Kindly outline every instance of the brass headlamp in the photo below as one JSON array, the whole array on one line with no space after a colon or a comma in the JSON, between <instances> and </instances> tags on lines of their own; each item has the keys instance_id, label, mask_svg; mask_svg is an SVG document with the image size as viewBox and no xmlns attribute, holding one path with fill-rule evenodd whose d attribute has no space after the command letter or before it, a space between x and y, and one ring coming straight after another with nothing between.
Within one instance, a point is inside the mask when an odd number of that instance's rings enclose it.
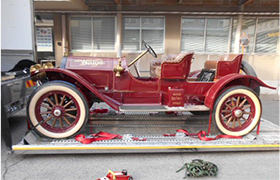
<instances>
[{"instance_id":1,"label":"brass headlamp","mask_svg":"<svg viewBox=\"0 0 280 180\"><path fill-rule=\"evenodd\" d=\"M30 68L30 74L32 74L37 73L41 68L42 70L42 68L41 64L34 64L36 65L32 65Z\"/></svg>"},{"instance_id":2,"label":"brass headlamp","mask_svg":"<svg viewBox=\"0 0 280 180\"><path fill-rule=\"evenodd\" d=\"M47 63L42 64L44 65L38 64L32 65L30 68L30 73L32 74L36 73L40 70L43 69L47 69L54 68L53 64L51 62L47 62Z\"/></svg>"},{"instance_id":3,"label":"brass headlamp","mask_svg":"<svg viewBox=\"0 0 280 180\"><path fill-rule=\"evenodd\" d=\"M47 62L47 63L42 64L44 65L38 64L32 65L30 68L31 79L34 81L41 80L39 79L44 79L46 76L46 72L44 72L38 73L41 69L47 69L54 68L53 64L51 62ZM37 72L38 74L36 74ZM34 75L35 74L37 75ZM35 76L32 76L33 75Z\"/></svg>"}]
</instances>

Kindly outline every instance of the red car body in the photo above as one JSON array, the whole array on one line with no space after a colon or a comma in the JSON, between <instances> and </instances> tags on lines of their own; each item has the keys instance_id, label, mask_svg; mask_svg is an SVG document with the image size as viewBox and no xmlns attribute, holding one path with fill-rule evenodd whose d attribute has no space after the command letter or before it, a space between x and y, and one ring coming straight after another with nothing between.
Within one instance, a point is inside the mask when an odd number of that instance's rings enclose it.
<instances>
[{"instance_id":1,"label":"red car body","mask_svg":"<svg viewBox=\"0 0 280 180\"><path fill-rule=\"evenodd\" d=\"M157 79L153 78L138 78L133 76L128 69L125 58L122 58L122 66L125 70L121 73L121 77L115 77L114 68L118 63L118 58L81 57L68 57L65 69L58 68L46 69L40 71L45 71L49 80L63 80L78 85L79 88L83 89L85 88L113 108L118 111L120 106L133 105L143 105L154 106L167 105L170 107L175 107L187 105L199 105L203 104L211 109L217 96L224 88L235 85L244 85L253 89L257 86L262 86L272 88L255 77L239 74L242 55L239 55L237 59L233 62L229 61L221 61L217 68L218 74L217 76L219 80L215 82L188 81L192 56L194 54L188 54L181 63L172 63L164 62L161 66L162 68L161 77ZM183 103L172 102L172 90L182 90L182 94L178 96L183 97ZM86 97L89 99L92 97Z\"/></svg>"},{"instance_id":2,"label":"red car body","mask_svg":"<svg viewBox=\"0 0 280 180\"><path fill-rule=\"evenodd\" d=\"M48 68L37 70L32 73L33 80L37 81L41 84L48 81L45 86L51 86L50 82L56 82L55 87L59 88L63 86L66 86L74 91L79 90L77 97L82 96L86 98L86 104L82 108L90 107L95 102L105 102L112 108L117 111L163 111L168 112L175 111L207 111L214 112L213 116L217 125L222 133L232 135L244 135L249 133L259 122L261 115L261 104L259 99L253 91L261 86L273 89L254 76L239 74L242 60L242 54L234 56L231 60L215 62L215 79L207 82L197 80L198 71L190 73L191 64L194 53L181 53L174 58L175 59L163 61L160 66L160 73L158 78L152 78L136 77L131 74L129 68L132 64L127 65L126 58L86 57L78 57L72 56L65 58L61 63L61 68ZM49 87L50 90L40 97L36 95L37 91L44 91L44 84L31 95L27 110L33 126L43 121L54 121L53 124L49 123L43 128L46 132L41 131L40 133L46 136L54 138L68 137L76 132L76 130L64 136L57 136L53 133L61 134L72 129L78 123L81 113L88 114L88 108L85 113L81 110L77 99L66 91L58 91ZM41 106L51 110L42 112L42 109L36 108ZM63 118L68 124L66 129L62 122ZM65 108L72 103L74 108L69 109ZM60 127L55 128L58 120L60 120ZM68 121L66 116L74 119L73 122ZM70 84L75 87L74 89L64 84ZM83 121L86 121L87 115L83 115ZM67 113L69 111L76 111L71 114ZM48 114L45 118L42 114ZM77 129L82 128L80 124ZM75 100L70 102L70 98ZM31 105L36 102L36 106ZM133 61L137 62L137 58ZM64 102L65 106L61 106ZM32 115L36 113L36 117Z\"/></svg>"}]
</instances>

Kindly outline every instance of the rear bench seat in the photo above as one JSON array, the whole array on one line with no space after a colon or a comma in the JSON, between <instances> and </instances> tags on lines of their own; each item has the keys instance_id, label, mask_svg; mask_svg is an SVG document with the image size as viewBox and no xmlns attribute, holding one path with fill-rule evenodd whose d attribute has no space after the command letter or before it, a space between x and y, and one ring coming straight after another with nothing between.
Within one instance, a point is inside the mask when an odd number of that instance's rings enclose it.
<instances>
[{"instance_id":1,"label":"rear bench seat","mask_svg":"<svg viewBox=\"0 0 280 180\"><path fill-rule=\"evenodd\" d=\"M233 73L239 73L242 59L243 55L241 54L230 54L226 55L222 55L219 60L209 60L205 61L204 68L206 70L215 70L215 79L218 79L223 76Z\"/></svg>"}]
</instances>

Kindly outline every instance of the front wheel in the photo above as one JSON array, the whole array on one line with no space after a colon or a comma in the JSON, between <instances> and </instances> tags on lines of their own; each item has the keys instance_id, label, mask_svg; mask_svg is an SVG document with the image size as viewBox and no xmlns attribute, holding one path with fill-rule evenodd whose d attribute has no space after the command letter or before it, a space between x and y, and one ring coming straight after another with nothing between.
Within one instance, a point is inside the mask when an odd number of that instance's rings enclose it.
<instances>
[{"instance_id":1,"label":"front wheel","mask_svg":"<svg viewBox=\"0 0 280 180\"><path fill-rule=\"evenodd\" d=\"M253 90L247 87L243 86L235 86L224 91L217 99L215 103L213 114L212 118L220 131L224 134L238 136L243 136L247 134L253 130L259 122L261 117L262 109L261 103L259 98Z\"/></svg>"},{"instance_id":2,"label":"front wheel","mask_svg":"<svg viewBox=\"0 0 280 180\"><path fill-rule=\"evenodd\" d=\"M88 119L89 109L85 98L81 92L76 88L68 83L58 82L48 82L37 88L30 96L27 106L27 113L29 121L32 127L35 127L35 131L40 134L46 137L53 138L66 138L74 135L84 127Z\"/></svg>"}]
</instances>

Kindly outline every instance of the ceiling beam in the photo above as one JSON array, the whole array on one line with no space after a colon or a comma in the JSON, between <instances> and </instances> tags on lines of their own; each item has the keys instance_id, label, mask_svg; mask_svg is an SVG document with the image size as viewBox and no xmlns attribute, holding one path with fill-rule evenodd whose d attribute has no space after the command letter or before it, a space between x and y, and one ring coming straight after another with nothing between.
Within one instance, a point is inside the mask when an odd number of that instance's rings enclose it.
<instances>
[{"instance_id":1,"label":"ceiling beam","mask_svg":"<svg viewBox=\"0 0 280 180\"><path fill-rule=\"evenodd\" d=\"M114 1L117 5L121 3L120 2L119 0L114 0Z\"/></svg>"},{"instance_id":2,"label":"ceiling beam","mask_svg":"<svg viewBox=\"0 0 280 180\"><path fill-rule=\"evenodd\" d=\"M243 4L245 5L251 3L249 2L254 2L256 0L248 0L248 1Z\"/></svg>"},{"instance_id":3,"label":"ceiling beam","mask_svg":"<svg viewBox=\"0 0 280 180\"><path fill-rule=\"evenodd\" d=\"M239 6L245 5L249 3L255 1L253 0L239 0L238 2Z\"/></svg>"}]
</instances>

